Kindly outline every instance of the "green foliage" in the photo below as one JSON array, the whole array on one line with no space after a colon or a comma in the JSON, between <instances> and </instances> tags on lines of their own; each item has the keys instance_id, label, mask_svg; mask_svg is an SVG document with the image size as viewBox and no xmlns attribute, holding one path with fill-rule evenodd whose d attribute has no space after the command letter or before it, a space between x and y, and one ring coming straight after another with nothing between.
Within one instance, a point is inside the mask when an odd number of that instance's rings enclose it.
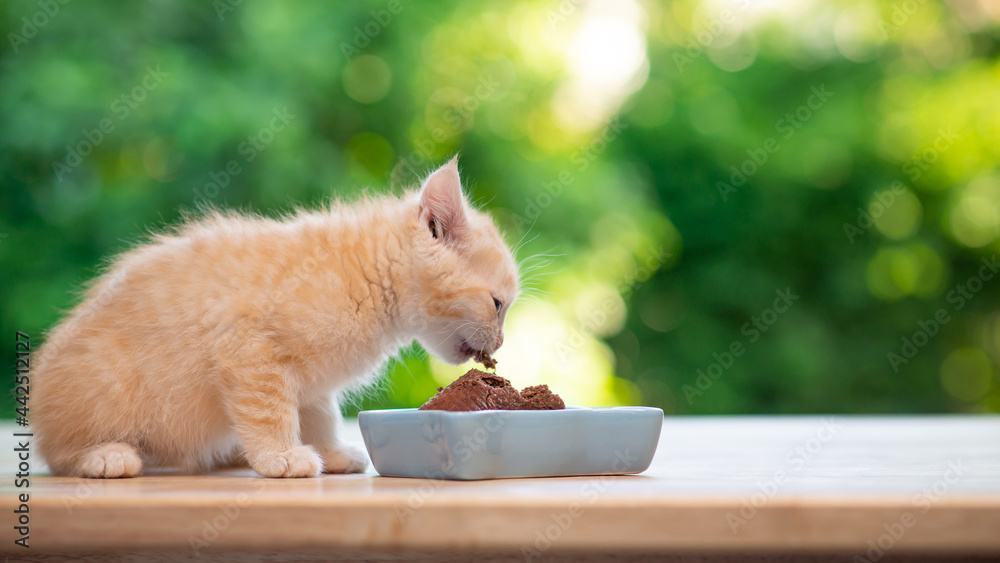
<instances>
[{"instance_id":1,"label":"green foliage","mask_svg":"<svg viewBox=\"0 0 1000 563\"><path fill-rule=\"evenodd\" d=\"M693 2L621 4L604 12L584 3L508 2L233 3L201 2L86 4L13 1L0 8L0 27L7 37L0 60L0 330L10 341L17 329L39 341L105 259L204 203L267 213L371 190L402 190L457 150L472 198L494 214L512 243L522 240L532 291L513 311L499 371L517 383L547 382L582 404L656 404L673 413L913 412L1000 411L1000 284L983 266L1000 248L1000 114L997 110L998 24L984 12L930 3L824 3L814 10L734 4L727 11ZM356 399L353 408L416 406L456 374L413 349L391 364L379 387ZM0 414L12 417L13 401Z\"/></svg>"}]
</instances>

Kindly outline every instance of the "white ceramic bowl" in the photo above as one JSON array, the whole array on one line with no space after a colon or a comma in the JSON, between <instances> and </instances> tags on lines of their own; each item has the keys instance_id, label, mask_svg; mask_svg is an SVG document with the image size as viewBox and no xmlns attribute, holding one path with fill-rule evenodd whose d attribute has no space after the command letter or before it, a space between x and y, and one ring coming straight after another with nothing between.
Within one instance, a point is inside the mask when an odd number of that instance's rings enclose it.
<instances>
[{"instance_id":1,"label":"white ceramic bowl","mask_svg":"<svg viewBox=\"0 0 1000 563\"><path fill-rule=\"evenodd\" d=\"M460 412L408 409L362 411L358 417L361 433L375 469L383 476L468 480L498 478L629 474L642 472L649 467L656 449L663 419L662 409L645 407L585 408L570 407L564 410L528 411L503 411L499 410Z\"/></svg>"}]
</instances>

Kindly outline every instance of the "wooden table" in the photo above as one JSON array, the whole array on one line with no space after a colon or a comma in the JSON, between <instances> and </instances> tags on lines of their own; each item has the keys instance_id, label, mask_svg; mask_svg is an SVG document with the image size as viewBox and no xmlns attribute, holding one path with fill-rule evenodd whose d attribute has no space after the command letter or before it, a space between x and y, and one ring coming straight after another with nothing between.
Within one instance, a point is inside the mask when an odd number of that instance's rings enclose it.
<instances>
[{"instance_id":1,"label":"wooden table","mask_svg":"<svg viewBox=\"0 0 1000 563\"><path fill-rule=\"evenodd\" d=\"M12 477L2 483L3 553L20 560L52 560L52 554L98 554L103 561L114 551L119 560L206 558L274 560L459 560L474 552L477 559L640 560L657 553L678 561L716 561L809 554L816 560L887 561L900 558L951 561L961 555L984 560L1000 557L1000 417L970 416L870 417L667 417L656 457L650 470L637 476L560 478L453 482L380 477L373 473L291 480L271 480L238 470L195 476L160 474L125 480L91 480L40 476L44 469L39 458L31 458L29 550L14 545L17 494ZM7 474L13 475L16 426L0 426L6 444L1 458ZM360 440L356 424L348 426L354 439Z\"/></svg>"}]
</instances>

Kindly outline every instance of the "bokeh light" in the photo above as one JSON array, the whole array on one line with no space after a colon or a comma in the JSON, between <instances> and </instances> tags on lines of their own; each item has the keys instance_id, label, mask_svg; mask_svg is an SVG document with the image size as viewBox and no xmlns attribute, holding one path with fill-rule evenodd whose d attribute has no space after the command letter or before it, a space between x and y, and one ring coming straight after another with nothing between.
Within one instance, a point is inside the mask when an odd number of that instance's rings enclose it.
<instances>
[{"instance_id":1,"label":"bokeh light","mask_svg":"<svg viewBox=\"0 0 1000 563\"><path fill-rule=\"evenodd\" d=\"M983 397L990 388L994 375L994 367L990 358L983 350L976 348L961 348L953 351L944 359L940 371L941 382L944 389L952 396L963 401L975 401Z\"/></svg>"},{"instance_id":2,"label":"bokeh light","mask_svg":"<svg viewBox=\"0 0 1000 563\"><path fill-rule=\"evenodd\" d=\"M964 245L975 248L982 247L996 240L1000 234L1000 179L994 176L977 178L964 189L960 191L952 207L949 217L949 224L953 236Z\"/></svg>"},{"instance_id":3,"label":"bokeh light","mask_svg":"<svg viewBox=\"0 0 1000 563\"><path fill-rule=\"evenodd\" d=\"M876 228L887 238L895 240L904 240L915 234L919 229L923 215L922 206L918 198L910 191L904 188L897 191L881 192L885 197L880 199L874 196L869 204L869 212L873 217Z\"/></svg>"},{"instance_id":4,"label":"bokeh light","mask_svg":"<svg viewBox=\"0 0 1000 563\"><path fill-rule=\"evenodd\" d=\"M392 73L387 64L379 57L372 55L361 55L345 67L343 74L343 83L345 92L353 99L361 103L372 104L382 99L388 92L392 82Z\"/></svg>"},{"instance_id":5,"label":"bokeh light","mask_svg":"<svg viewBox=\"0 0 1000 563\"><path fill-rule=\"evenodd\" d=\"M943 261L933 249L921 243L903 245L879 249L869 262L867 278L869 290L878 298L892 301L908 296L929 297L937 294L942 287L945 275L945 267Z\"/></svg>"}]
</instances>

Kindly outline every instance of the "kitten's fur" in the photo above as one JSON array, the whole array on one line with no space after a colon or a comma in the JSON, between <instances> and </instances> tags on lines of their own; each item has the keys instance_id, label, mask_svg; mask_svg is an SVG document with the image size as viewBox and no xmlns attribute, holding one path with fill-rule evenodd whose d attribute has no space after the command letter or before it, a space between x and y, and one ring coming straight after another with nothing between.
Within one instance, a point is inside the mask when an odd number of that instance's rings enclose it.
<instances>
[{"instance_id":1,"label":"kitten's fur","mask_svg":"<svg viewBox=\"0 0 1000 563\"><path fill-rule=\"evenodd\" d=\"M87 292L84 300L51 332L34 368L30 412L40 451L54 474L90 477L130 477L146 466L179 466L190 471L202 471L244 458L255 471L272 478L362 471L368 462L363 452L339 443L337 391L367 383L385 360L414 338L444 360L457 365L477 351L494 352L503 342L503 320L518 291L518 274L511 254L489 217L470 207L462 194L456 158L426 179L420 191L398 198L368 199L351 206L337 205L320 212L302 212L283 221L215 213L123 254Z\"/></svg>"}]
</instances>

